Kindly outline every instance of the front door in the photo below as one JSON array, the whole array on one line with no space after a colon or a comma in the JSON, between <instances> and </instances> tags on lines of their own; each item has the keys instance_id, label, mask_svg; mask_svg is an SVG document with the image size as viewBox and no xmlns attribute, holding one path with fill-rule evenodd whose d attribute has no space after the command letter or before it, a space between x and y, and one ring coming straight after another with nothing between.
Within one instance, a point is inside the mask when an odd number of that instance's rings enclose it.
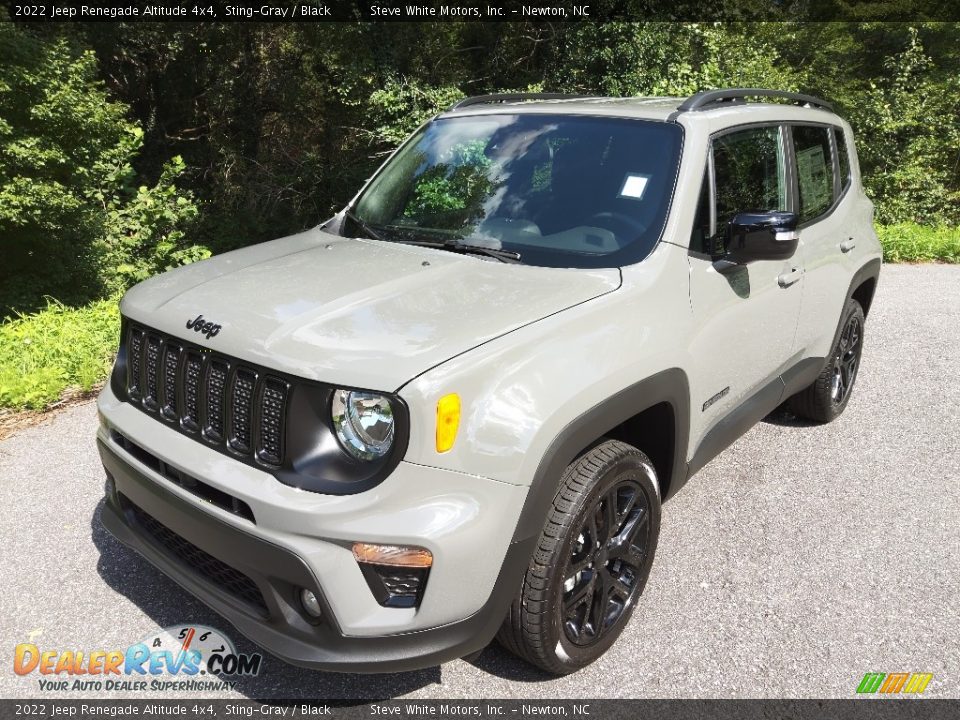
<instances>
[{"instance_id":1,"label":"front door","mask_svg":"<svg viewBox=\"0 0 960 720\"><path fill-rule=\"evenodd\" d=\"M794 210L787 161L785 129L775 124L728 131L713 137L690 254L690 298L696 332L691 345L691 450L696 449L705 435L719 421L747 401L789 365L795 352L795 335L801 304L803 270L799 253L787 260L755 261L722 275L713 264L724 256L729 223L736 214L751 211Z\"/></svg>"}]
</instances>

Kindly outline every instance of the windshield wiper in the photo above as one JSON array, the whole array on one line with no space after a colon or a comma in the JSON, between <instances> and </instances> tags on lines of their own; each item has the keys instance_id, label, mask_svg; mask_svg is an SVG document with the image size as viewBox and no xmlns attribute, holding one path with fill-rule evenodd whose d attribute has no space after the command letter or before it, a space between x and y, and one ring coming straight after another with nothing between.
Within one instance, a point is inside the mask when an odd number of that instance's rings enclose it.
<instances>
[{"instance_id":1,"label":"windshield wiper","mask_svg":"<svg viewBox=\"0 0 960 720\"><path fill-rule=\"evenodd\" d=\"M350 209L345 209L342 214L350 220L362 230L371 238L376 240L385 241L388 239L369 224L357 216Z\"/></svg>"},{"instance_id":2,"label":"windshield wiper","mask_svg":"<svg viewBox=\"0 0 960 720\"><path fill-rule=\"evenodd\" d=\"M395 240L387 237L381 232L357 216L350 209L345 209L342 214L350 220L373 239L383 241L394 241L406 244L436 248L464 254L476 254L491 257L503 262L518 262L522 259L520 253L498 248L490 248L483 246L466 243L458 240L428 240L413 238L399 238ZM412 231L403 228L400 232L408 234Z\"/></svg>"},{"instance_id":3,"label":"windshield wiper","mask_svg":"<svg viewBox=\"0 0 960 720\"><path fill-rule=\"evenodd\" d=\"M473 254L482 255L494 258L502 262L520 262L521 254L517 252L498 248L492 248L466 243L456 240L447 240L441 241L414 239L401 239L397 242L413 245L437 248L463 254Z\"/></svg>"}]
</instances>

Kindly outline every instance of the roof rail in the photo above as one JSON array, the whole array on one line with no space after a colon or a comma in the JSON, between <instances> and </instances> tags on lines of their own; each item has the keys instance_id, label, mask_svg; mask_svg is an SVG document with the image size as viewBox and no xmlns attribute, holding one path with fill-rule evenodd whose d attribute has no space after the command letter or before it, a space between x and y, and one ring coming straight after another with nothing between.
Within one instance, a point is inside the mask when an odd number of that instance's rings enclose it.
<instances>
[{"instance_id":1,"label":"roof rail","mask_svg":"<svg viewBox=\"0 0 960 720\"><path fill-rule=\"evenodd\" d=\"M447 109L450 111L476 105L510 102L516 102L536 100L580 99L594 96L573 94L555 93L500 93L468 97L453 104Z\"/></svg>"},{"instance_id":2,"label":"roof rail","mask_svg":"<svg viewBox=\"0 0 960 720\"><path fill-rule=\"evenodd\" d=\"M771 97L791 100L803 104L832 111L832 105L822 99L812 96L798 93L758 88L735 88L727 89L702 91L690 96L677 108L679 112L710 110L712 105L719 104L730 104L743 101L748 97Z\"/></svg>"}]
</instances>

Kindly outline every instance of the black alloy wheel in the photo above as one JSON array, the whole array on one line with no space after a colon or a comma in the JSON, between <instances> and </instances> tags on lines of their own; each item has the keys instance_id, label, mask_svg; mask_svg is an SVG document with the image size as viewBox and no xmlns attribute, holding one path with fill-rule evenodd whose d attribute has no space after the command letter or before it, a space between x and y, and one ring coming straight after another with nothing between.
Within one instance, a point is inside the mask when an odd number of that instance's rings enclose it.
<instances>
[{"instance_id":1,"label":"black alloy wheel","mask_svg":"<svg viewBox=\"0 0 960 720\"><path fill-rule=\"evenodd\" d=\"M853 386L859 365L862 343L862 323L860 317L856 314L851 314L841 334L834 358L831 385L831 398L835 404L841 404L845 402Z\"/></svg>"},{"instance_id":2,"label":"black alloy wheel","mask_svg":"<svg viewBox=\"0 0 960 720\"><path fill-rule=\"evenodd\" d=\"M547 672L560 675L579 670L603 655L621 634L638 604L653 562L660 528L660 489L654 465L642 451L619 440L604 440L573 461L564 472L521 586L497 637L503 647Z\"/></svg>"},{"instance_id":3,"label":"black alloy wheel","mask_svg":"<svg viewBox=\"0 0 960 720\"><path fill-rule=\"evenodd\" d=\"M585 519L574 543L564 574L564 591L562 604L563 626L567 638L579 647L597 643L635 603L640 587L638 581L650 543L650 508L645 493L636 481L627 480L611 488L594 502Z\"/></svg>"}]
</instances>

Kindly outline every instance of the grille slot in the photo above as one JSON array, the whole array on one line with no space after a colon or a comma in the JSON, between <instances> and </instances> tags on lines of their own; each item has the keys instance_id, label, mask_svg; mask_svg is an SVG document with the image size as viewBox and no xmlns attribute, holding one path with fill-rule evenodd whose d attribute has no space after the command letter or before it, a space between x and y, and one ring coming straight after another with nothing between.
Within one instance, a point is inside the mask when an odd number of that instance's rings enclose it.
<instances>
[{"instance_id":1,"label":"grille slot","mask_svg":"<svg viewBox=\"0 0 960 720\"><path fill-rule=\"evenodd\" d=\"M285 414L287 390L287 383L275 378L266 378L264 382L260 402L260 425L258 455L262 461L276 465L280 464L283 454L283 435L282 430Z\"/></svg>"},{"instance_id":2,"label":"grille slot","mask_svg":"<svg viewBox=\"0 0 960 720\"><path fill-rule=\"evenodd\" d=\"M223 440L224 434L224 397L228 366L219 360L214 360L209 362L206 384L207 401L206 406L206 422L205 433L209 439L219 442Z\"/></svg>"},{"instance_id":3,"label":"grille slot","mask_svg":"<svg viewBox=\"0 0 960 720\"><path fill-rule=\"evenodd\" d=\"M243 601L264 616L268 615L268 609L262 593L257 585L250 577L206 552L164 525L133 503L125 496L121 495L121 503L133 518L137 526L168 554L177 560L211 584Z\"/></svg>"},{"instance_id":4,"label":"grille slot","mask_svg":"<svg viewBox=\"0 0 960 720\"><path fill-rule=\"evenodd\" d=\"M163 370L164 403L162 409L163 416L175 421L179 416L178 408L179 404L177 391L179 363L181 352L181 348L175 345L168 344L164 353Z\"/></svg>"},{"instance_id":5,"label":"grille slot","mask_svg":"<svg viewBox=\"0 0 960 720\"><path fill-rule=\"evenodd\" d=\"M256 374L251 371L241 368L236 371L232 388L231 404L231 429L230 446L234 449L245 454L250 452L251 448L252 426L252 409L253 395L257 378Z\"/></svg>"},{"instance_id":6,"label":"grille slot","mask_svg":"<svg viewBox=\"0 0 960 720\"><path fill-rule=\"evenodd\" d=\"M196 353L188 352L186 356L183 382L184 386L183 399L184 405L181 423L184 428L193 432L197 431L200 426L200 382L203 366L202 356Z\"/></svg>"},{"instance_id":7,"label":"grille slot","mask_svg":"<svg viewBox=\"0 0 960 720\"><path fill-rule=\"evenodd\" d=\"M139 398L141 391L141 385L142 381L141 377L143 344L143 331L137 328L132 328L130 334L128 352L128 394L134 398Z\"/></svg>"},{"instance_id":8,"label":"grille slot","mask_svg":"<svg viewBox=\"0 0 960 720\"><path fill-rule=\"evenodd\" d=\"M159 363L162 345L161 339L154 335L149 335L146 340L145 363L145 392L144 401L146 405L152 409L157 409L159 402Z\"/></svg>"},{"instance_id":9,"label":"grille slot","mask_svg":"<svg viewBox=\"0 0 960 720\"><path fill-rule=\"evenodd\" d=\"M146 412L160 415L188 433L199 433L206 442L234 455L241 455L262 465L283 466L285 458L286 414L292 389L288 381L266 374L263 369L229 358L141 326L131 324L127 336L127 400Z\"/></svg>"}]
</instances>

